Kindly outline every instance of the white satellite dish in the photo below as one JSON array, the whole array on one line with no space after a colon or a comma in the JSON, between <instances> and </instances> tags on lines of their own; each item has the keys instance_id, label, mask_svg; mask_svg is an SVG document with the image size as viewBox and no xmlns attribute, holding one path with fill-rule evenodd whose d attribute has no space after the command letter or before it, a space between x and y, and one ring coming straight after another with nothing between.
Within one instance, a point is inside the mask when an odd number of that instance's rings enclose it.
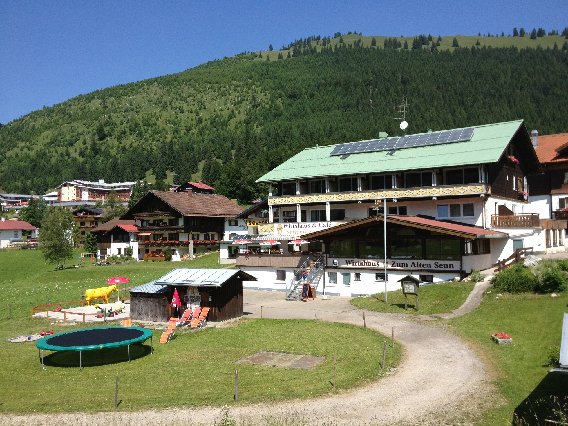
<instances>
[{"instance_id":1,"label":"white satellite dish","mask_svg":"<svg viewBox=\"0 0 568 426\"><path fill-rule=\"evenodd\" d=\"M400 128L401 130L405 130L408 126L408 122L406 121L402 121L400 124Z\"/></svg>"}]
</instances>

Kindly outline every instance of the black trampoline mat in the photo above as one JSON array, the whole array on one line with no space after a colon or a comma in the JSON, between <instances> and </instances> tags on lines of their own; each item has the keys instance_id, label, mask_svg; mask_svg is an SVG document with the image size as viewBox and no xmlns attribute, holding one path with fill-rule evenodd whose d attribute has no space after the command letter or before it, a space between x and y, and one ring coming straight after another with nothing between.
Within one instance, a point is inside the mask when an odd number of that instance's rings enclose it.
<instances>
[{"instance_id":1,"label":"black trampoline mat","mask_svg":"<svg viewBox=\"0 0 568 426\"><path fill-rule=\"evenodd\" d=\"M53 346L66 347L90 346L97 345L106 345L136 339L140 337L144 334L143 330L130 328L125 328L114 327L110 328L89 329L66 333L46 339L46 343Z\"/></svg>"}]
</instances>

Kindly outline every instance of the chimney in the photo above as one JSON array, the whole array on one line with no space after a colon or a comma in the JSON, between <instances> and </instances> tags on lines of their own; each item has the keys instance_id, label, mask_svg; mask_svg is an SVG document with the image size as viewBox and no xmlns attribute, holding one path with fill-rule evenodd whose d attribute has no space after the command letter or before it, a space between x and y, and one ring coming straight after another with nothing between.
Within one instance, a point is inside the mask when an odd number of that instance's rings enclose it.
<instances>
[{"instance_id":1,"label":"chimney","mask_svg":"<svg viewBox=\"0 0 568 426\"><path fill-rule=\"evenodd\" d=\"M531 141L534 148L535 146L535 149L538 145L538 132L536 129L531 131Z\"/></svg>"}]
</instances>

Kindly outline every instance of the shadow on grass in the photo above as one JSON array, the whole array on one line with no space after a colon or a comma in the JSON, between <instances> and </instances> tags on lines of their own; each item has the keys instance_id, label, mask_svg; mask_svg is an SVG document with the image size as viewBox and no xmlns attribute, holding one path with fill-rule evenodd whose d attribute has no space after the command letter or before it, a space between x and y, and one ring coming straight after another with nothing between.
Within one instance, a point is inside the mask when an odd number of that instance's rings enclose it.
<instances>
[{"instance_id":1,"label":"shadow on grass","mask_svg":"<svg viewBox=\"0 0 568 426\"><path fill-rule=\"evenodd\" d=\"M114 348L106 348L98 350L82 351L81 357L82 359L82 367L93 367L129 361L127 346ZM60 367L66 368L67 367L76 368L80 366L80 355L78 351L63 351L61 352L53 352L48 355L44 356L44 362L45 366ZM149 355L152 351L151 345L130 345L130 361L135 360Z\"/></svg>"},{"instance_id":2,"label":"shadow on grass","mask_svg":"<svg viewBox=\"0 0 568 426\"><path fill-rule=\"evenodd\" d=\"M519 425L566 424L568 421L568 373L558 372L549 372L537 386L516 408L513 414L512 425Z\"/></svg>"},{"instance_id":3,"label":"shadow on grass","mask_svg":"<svg viewBox=\"0 0 568 426\"><path fill-rule=\"evenodd\" d=\"M399 308L404 312L405 311L405 304L403 303L397 303L395 304L391 304L391 306L395 306ZM407 305L407 309L406 310L409 310L418 311L415 304L408 303Z\"/></svg>"}]
</instances>

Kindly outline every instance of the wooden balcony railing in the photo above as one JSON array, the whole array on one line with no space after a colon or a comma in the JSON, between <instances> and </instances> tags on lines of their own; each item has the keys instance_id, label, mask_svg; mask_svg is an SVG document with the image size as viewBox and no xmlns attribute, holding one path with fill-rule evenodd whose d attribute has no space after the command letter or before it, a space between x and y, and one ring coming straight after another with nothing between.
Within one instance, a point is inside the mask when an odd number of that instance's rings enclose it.
<instances>
[{"instance_id":1,"label":"wooden balcony railing","mask_svg":"<svg viewBox=\"0 0 568 426\"><path fill-rule=\"evenodd\" d=\"M553 212L553 219L560 220L568 220L568 211L566 210L557 210Z\"/></svg>"},{"instance_id":2,"label":"wooden balcony railing","mask_svg":"<svg viewBox=\"0 0 568 426\"><path fill-rule=\"evenodd\" d=\"M492 227L497 228L534 228L540 226L539 217L538 213L533 213L529 214L503 215L491 215L491 223Z\"/></svg>"}]
</instances>

